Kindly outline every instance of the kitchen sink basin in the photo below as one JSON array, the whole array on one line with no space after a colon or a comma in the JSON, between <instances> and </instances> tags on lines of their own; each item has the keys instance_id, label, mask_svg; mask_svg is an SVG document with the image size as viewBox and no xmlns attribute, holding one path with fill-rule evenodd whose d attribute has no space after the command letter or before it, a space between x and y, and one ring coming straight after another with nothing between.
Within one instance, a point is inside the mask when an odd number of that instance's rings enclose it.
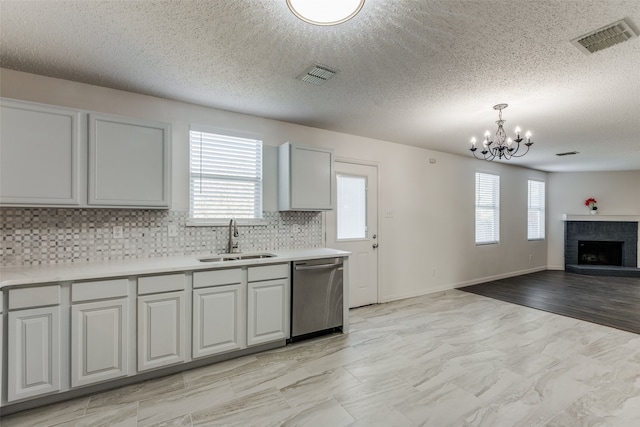
<instances>
[{"instance_id":1,"label":"kitchen sink basin","mask_svg":"<svg viewBox=\"0 0 640 427\"><path fill-rule=\"evenodd\" d=\"M231 254L220 254L217 256L201 258L198 260L201 262L217 262L228 261L245 260L260 259L276 257L276 255L269 253L252 253L248 254L236 253Z\"/></svg>"}]
</instances>

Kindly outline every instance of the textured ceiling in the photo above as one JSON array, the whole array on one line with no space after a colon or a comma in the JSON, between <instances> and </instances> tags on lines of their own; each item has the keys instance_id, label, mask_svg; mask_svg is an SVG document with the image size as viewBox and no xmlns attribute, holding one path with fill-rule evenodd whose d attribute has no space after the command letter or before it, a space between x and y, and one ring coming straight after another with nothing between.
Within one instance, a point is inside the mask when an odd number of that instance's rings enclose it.
<instances>
[{"instance_id":1,"label":"textured ceiling","mask_svg":"<svg viewBox=\"0 0 640 427\"><path fill-rule=\"evenodd\" d=\"M349 22L331 27L312 26L297 19L287 8L285 0L201 1L0 1L1 67L194 103L239 112L468 156L470 136L480 139L485 130L495 131L497 116L493 104L508 103L504 116L508 133L517 125L533 131L535 145L527 156L510 162L546 171L640 170L640 37L589 56L570 45L570 40L625 17L638 32L640 1L588 0L513 0L499 1L367 0L360 14ZM336 76L321 87L294 79L315 62L340 70ZM557 157L554 153L578 150L577 156Z\"/></svg>"}]
</instances>

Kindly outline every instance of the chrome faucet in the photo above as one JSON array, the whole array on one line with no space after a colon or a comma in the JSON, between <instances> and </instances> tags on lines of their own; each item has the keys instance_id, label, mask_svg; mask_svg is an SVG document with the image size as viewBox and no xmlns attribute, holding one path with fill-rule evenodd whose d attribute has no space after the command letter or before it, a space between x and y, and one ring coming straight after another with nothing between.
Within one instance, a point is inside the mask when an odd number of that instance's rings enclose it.
<instances>
[{"instance_id":1,"label":"chrome faucet","mask_svg":"<svg viewBox=\"0 0 640 427\"><path fill-rule=\"evenodd\" d=\"M229 234L227 246L227 253L231 253L239 251L238 250L238 241L234 242L233 239L234 237L238 237L239 233L237 227L236 221L233 217L230 221L229 226Z\"/></svg>"}]
</instances>

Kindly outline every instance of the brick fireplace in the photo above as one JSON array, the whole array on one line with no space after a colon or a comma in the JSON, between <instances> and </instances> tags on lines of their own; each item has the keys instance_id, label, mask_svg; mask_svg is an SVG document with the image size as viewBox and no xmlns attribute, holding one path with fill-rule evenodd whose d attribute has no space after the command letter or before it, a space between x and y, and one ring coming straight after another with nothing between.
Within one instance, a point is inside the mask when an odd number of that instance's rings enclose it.
<instances>
[{"instance_id":1,"label":"brick fireplace","mask_svg":"<svg viewBox=\"0 0 640 427\"><path fill-rule=\"evenodd\" d=\"M578 221L566 220L565 225L565 266L570 265L607 265L634 268L638 268L638 221L588 221L582 220Z\"/></svg>"}]
</instances>

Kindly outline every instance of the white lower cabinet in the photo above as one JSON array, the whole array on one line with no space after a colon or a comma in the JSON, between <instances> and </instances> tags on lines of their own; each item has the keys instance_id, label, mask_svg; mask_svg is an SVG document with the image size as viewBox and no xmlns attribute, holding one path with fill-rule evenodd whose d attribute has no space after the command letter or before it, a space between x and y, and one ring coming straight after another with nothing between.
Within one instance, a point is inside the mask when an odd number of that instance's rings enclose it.
<instances>
[{"instance_id":1,"label":"white lower cabinet","mask_svg":"<svg viewBox=\"0 0 640 427\"><path fill-rule=\"evenodd\" d=\"M3 387L3 369L4 363L3 338L3 333L4 329L3 322L3 293L0 288L0 403L2 402L4 385Z\"/></svg>"},{"instance_id":2,"label":"white lower cabinet","mask_svg":"<svg viewBox=\"0 0 640 427\"><path fill-rule=\"evenodd\" d=\"M247 345L251 346L289 338L289 313L290 309L289 298L289 290L288 263L268 266L249 268L248 275L249 279L247 295Z\"/></svg>"},{"instance_id":3,"label":"white lower cabinet","mask_svg":"<svg viewBox=\"0 0 640 427\"><path fill-rule=\"evenodd\" d=\"M76 387L126 376L128 372L128 299L123 299L94 302L72 305L71 310L71 386Z\"/></svg>"},{"instance_id":4,"label":"white lower cabinet","mask_svg":"<svg viewBox=\"0 0 640 427\"><path fill-rule=\"evenodd\" d=\"M193 290L193 320L192 343L192 357L196 358L245 348L245 335L242 327L244 323L242 318L244 313L243 309L243 286L238 284L198 289Z\"/></svg>"},{"instance_id":5,"label":"white lower cabinet","mask_svg":"<svg viewBox=\"0 0 640 427\"><path fill-rule=\"evenodd\" d=\"M185 336L186 332L185 297L185 291L138 296L138 335L137 339L138 371L143 371L183 362L185 358Z\"/></svg>"},{"instance_id":6,"label":"white lower cabinet","mask_svg":"<svg viewBox=\"0 0 640 427\"><path fill-rule=\"evenodd\" d=\"M60 320L60 306L36 308L8 312L8 380L7 401L10 402L46 394L60 390L60 333L61 329Z\"/></svg>"}]
</instances>

